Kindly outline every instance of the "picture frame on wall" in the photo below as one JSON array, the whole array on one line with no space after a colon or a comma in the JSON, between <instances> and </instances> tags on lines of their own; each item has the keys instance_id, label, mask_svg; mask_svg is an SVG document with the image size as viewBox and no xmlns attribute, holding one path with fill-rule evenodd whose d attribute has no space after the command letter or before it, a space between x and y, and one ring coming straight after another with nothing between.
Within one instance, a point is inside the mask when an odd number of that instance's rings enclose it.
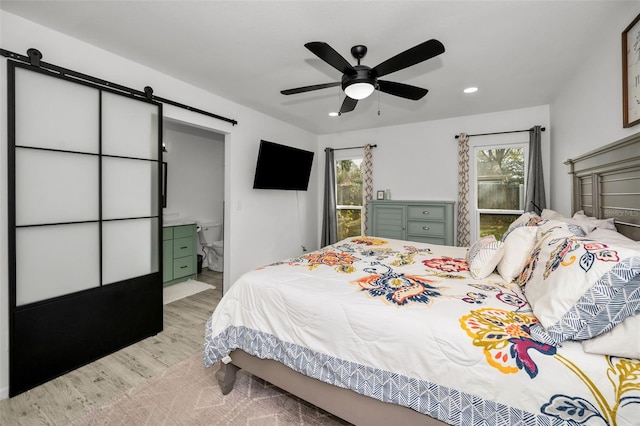
<instances>
[{"instance_id":1,"label":"picture frame on wall","mask_svg":"<svg viewBox=\"0 0 640 426\"><path fill-rule=\"evenodd\" d=\"M379 200L384 200L385 198L385 191L383 190L379 190L378 192L377 190L376 199Z\"/></svg>"},{"instance_id":2,"label":"picture frame on wall","mask_svg":"<svg viewBox=\"0 0 640 426\"><path fill-rule=\"evenodd\" d=\"M622 62L623 104L623 127L627 128L640 123L640 13L622 33Z\"/></svg>"}]
</instances>

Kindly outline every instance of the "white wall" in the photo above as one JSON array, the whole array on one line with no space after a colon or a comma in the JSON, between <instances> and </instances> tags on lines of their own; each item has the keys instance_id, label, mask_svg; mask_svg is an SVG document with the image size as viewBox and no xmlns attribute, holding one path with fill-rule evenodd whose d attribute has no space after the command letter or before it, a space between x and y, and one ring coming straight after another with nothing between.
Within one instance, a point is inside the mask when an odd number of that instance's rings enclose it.
<instances>
[{"instance_id":1,"label":"white wall","mask_svg":"<svg viewBox=\"0 0 640 426\"><path fill-rule=\"evenodd\" d=\"M164 106L164 116L225 134L225 269L225 289L243 273L258 266L299 253L301 244L311 247L317 246L318 236L316 179L314 170L309 192L298 194L287 191L260 191L251 189L260 138L315 151L317 140L315 135L244 107L146 67L0 10L0 37L3 49L23 54L30 48L37 48L42 52L44 61L130 87L141 89L148 85L152 87L157 95L238 120L237 126L176 107ZM7 196L3 195L0 199L0 397L7 397L8 375L8 287ZM7 105L7 86L6 65L0 66L0 159L0 186L2 194L7 194L7 133L6 129Z\"/></svg>"},{"instance_id":2,"label":"white wall","mask_svg":"<svg viewBox=\"0 0 640 426\"><path fill-rule=\"evenodd\" d=\"M611 25L599 26L597 30L600 36L600 43L591 46L591 56L567 83L557 97L551 104L552 138L551 154L552 158L551 173L554 188L551 200L551 207L565 214L571 214L571 179L563 160L580 155L640 131L640 125L624 129L622 123L622 94L621 33L640 12L640 2L619 3L615 9L616 16L607 17Z\"/></svg>"},{"instance_id":3,"label":"white wall","mask_svg":"<svg viewBox=\"0 0 640 426\"><path fill-rule=\"evenodd\" d=\"M224 195L224 135L167 121L165 122L164 139L167 149L163 154L163 161L167 163L168 170L167 185L167 205L163 212L165 220L187 218L202 222L223 221Z\"/></svg>"},{"instance_id":4,"label":"white wall","mask_svg":"<svg viewBox=\"0 0 640 426\"><path fill-rule=\"evenodd\" d=\"M471 134L528 129L535 125L541 125L549 129L549 106L534 107L494 113L468 116L410 124L319 136L319 152L323 152L325 147L340 148L370 144L378 144L373 151L373 174L374 190L390 189L392 199L403 200L457 200L458 165L457 160L457 140L454 135L464 132ZM470 145L485 143L504 143L528 141L528 133L493 136L479 136L470 138ZM549 131L542 133L543 156L545 160L542 167L549 171ZM324 156L318 164L318 169L323 177L324 165ZM320 188L318 205L322 206L322 192ZM551 190L549 182L545 182L548 195ZM323 184L323 178L318 178L319 189ZM321 211L318 220L321 225Z\"/></svg>"}]
</instances>

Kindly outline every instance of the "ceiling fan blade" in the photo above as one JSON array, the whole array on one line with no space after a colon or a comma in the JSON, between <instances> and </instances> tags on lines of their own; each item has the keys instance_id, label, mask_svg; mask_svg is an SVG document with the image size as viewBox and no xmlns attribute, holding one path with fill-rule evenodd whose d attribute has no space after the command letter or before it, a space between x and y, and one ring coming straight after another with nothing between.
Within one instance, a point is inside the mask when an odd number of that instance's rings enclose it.
<instances>
[{"instance_id":1,"label":"ceiling fan blade","mask_svg":"<svg viewBox=\"0 0 640 426\"><path fill-rule=\"evenodd\" d=\"M443 44L437 40L431 39L400 53L376 66L371 70L376 72L378 77L386 75L414 65L444 53L445 49Z\"/></svg>"},{"instance_id":2,"label":"ceiling fan blade","mask_svg":"<svg viewBox=\"0 0 640 426\"><path fill-rule=\"evenodd\" d=\"M284 90L281 91L281 94L286 95L296 94L310 91L322 89L326 88L339 86L342 83L338 82L333 82L331 83L327 83L307 86L290 89Z\"/></svg>"},{"instance_id":3,"label":"ceiling fan blade","mask_svg":"<svg viewBox=\"0 0 640 426\"><path fill-rule=\"evenodd\" d=\"M352 111L354 110L358 102L358 100L353 99L347 96L346 95L340 109L340 114Z\"/></svg>"},{"instance_id":4,"label":"ceiling fan blade","mask_svg":"<svg viewBox=\"0 0 640 426\"><path fill-rule=\"evenodd\" d=\"M310 42L305 44L305 47L321 59L344 74L353 75L357 72L350 63L329 45L324 42Z\"/></svg>"},{"instance_id":5,"label":"ceiling fan blade","mask_svg":"<svg viewBox=\"0 0 640 426\"><path fill-rule=\"evenodd\" d=\"M401 83L383 80L378 80L378 89L382 92L408 99L414 100L418 100L425 96L428 92L428 90L420 87L409 85Z\"/></svg>"}]
</instances>

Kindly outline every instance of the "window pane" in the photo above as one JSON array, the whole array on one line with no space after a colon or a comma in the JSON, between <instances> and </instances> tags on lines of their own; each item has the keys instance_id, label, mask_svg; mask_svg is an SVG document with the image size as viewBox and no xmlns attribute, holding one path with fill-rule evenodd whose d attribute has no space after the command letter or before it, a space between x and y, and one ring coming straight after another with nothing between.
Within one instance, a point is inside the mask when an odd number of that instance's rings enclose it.
<instances>
[{"instance_id":1,"label":"window pane","mask_svg":"<svg viewBox=\"0 0 640 426\"><path fill-rule=\"evenodd\" d=\"M361 207L363 204L363 188L362 159L345 159L336 161L336 193L338 209L337 208L338 228L338 241L348 237L361 235ZM346 206L358 206L358 208L349 208Z\"/></svg>"},{"instance_id":2,"label":"window pane","mask_svg":"<svg viewBox=\"0 0 640 426\"><path fill-rule=\"evenodd\" d=\"M15 145L93 153L99 153L99 92L92 88L16 67L15 134Z\"/></svg>"},{"instance_id":3,"label":"window pane","mask_svg":"<svg viewBox=\"0 0 640 426\"><path fill-rule=\"evenodd\" d=\"M524 201L524 148L504 148L502 149L489 149L477 151L477 196L479 209L522 210Z\"/></svg>"},{"instance_id":4,"label":"window pane","mask_svg":"<svg viewBox=\"0 0 640 426\"><path fill-rule=\"evenodd\" d=\"M18 306L68 294L100 286L99 224L94 223L28 227L16 229L16 302Z\"/></svg>"},{"instance_id":5,"label":"window pane","mask_svg":"<svg viewBox=\"0 0 640 426\"><path fill-rule=\"evenodd\" d=\"M337 209L338 225L338 241L348 237L361 235L361 209Z\"/></svg>"},{"instance_id":6,"label":"window pane","mask_svg":"<svg viewBox=\"0 0 640 426\"><path fill-rule=\"evenodd\" d=\"M362 206L363 200L363 180L361 166L363 160L353 160L349 159L336 162L336 180L337 188L336 192L337 200L337 205L344 206Z\"/></svg>"},{"instance_id":7,"label":"window pane","mask_svg":"<svg viewBox=\"0 0 640 426\"><path fill-rule=\"evenodd\" d=\"M16 225L23 225L80 221L98 220L99 214L98 179L99 175L99 160L97 156L62 152L16 148Z\"/></svg>"},{"instance_id":8,"label":"window pane","mask_svg":"<svg viewBox=\"0 0 640 426\"><path fill-rule=\"evenodd\" d=\"M103 196L103 219L109 219L128 218L144 216L154 216L158 214L158 177L158 163L151 161L104 157L102 161L103 178L102 182Z\"/></svg>"},{"instance_id":9,"label":"window pane","mask_svg":"<svg viewBox=\"0 0 640 426\"><path fill-rule=\"evenodd\" d=\"M143 102L119 95L103 92L102 99L103 104L102 115L103 154L156 160L158 156L158 133L159 111L156 105Z\"/></svg>"},{"instance_id":10,"label":"window pane","mask_svg":"<svg viewBox=\"0 0 640 426\"><path fill-rule=\"evenodd\" d=\"M103 283L108 284L142 276L159 271L159 263L157 246L159 240L158 235L158 217L150 219L124 220L103 223L102 253L103 270Z\"/></svg>"},{"instance_id":11,"label":"window pane","mask_svg":"<svg viewBox=\"0 0 640 426\"><path fill-rule=\"evenodd\" d=\"M521 214L492 214L480 213L480 238L489 235L494 235L497 240L501 239L511 223L518 218Z\"/></svg>"}]
</instances>

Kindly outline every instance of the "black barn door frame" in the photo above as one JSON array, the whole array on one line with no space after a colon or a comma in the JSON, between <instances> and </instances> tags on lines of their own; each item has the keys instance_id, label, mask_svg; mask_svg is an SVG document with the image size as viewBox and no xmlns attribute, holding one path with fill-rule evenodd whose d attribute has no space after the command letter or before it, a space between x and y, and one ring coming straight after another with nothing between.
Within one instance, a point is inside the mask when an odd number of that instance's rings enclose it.
<instances>
[{"instance_id":1,"label":"black barn door frame","mask_svg":"<svg viewBox=\"0 0 640 426\"><path fill-rule=\"evenodd\" d=\"M8 208L9 278L9 393L11 397L143 339L161 332L163 327L162 282L162 211L160 189L161 175L162 107L160 103L131 96L97 85L71 78L35 67L8 60ZM157 216L146 217L157 219L157 237L151 246L157 257L158 271L145 275L104 285L101 270L99 287L19 306L16 301L16 275L17 271L16 252L16 98L15 75L17 67L90 87L102 92L108 92L158 106L158 129L157 160L145 160L157 162ZM100 218L96 222L100 223L99 242L102 246L102 198L102 171L100 165L98 185ZM99 158L112 157L103 155L100 147ZM101 123L98 129L102 134ZM129 219L145 219L138 217Z\"/></svg>"}]
</instances>

